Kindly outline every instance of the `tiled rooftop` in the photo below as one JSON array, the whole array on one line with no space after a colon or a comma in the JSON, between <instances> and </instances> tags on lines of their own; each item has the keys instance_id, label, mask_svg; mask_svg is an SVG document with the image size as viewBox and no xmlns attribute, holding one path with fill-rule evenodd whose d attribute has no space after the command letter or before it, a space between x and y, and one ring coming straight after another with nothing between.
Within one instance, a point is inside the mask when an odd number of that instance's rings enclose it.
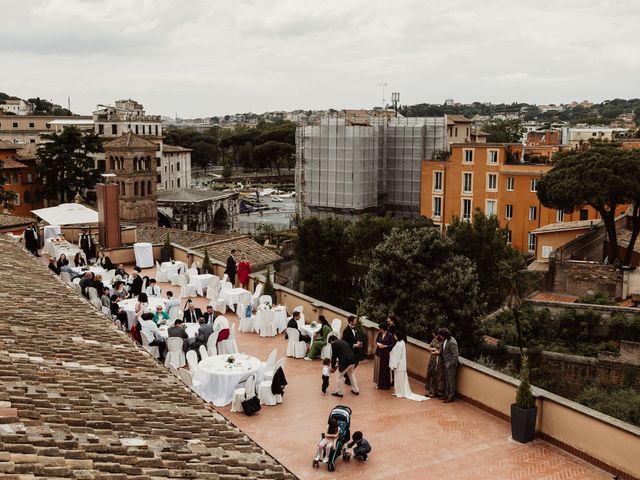
<instances>
[{"instance_id":1,"label":"tiled rooftop","mask_svg":"<svg viewBox=\"0 0 640 480\"><path fill-rule=\"evenodd\" d=\"M7 213L0 213L0 228L7 228L25 226L30 224L35 221L35 218L20 216Z\"/></svg>"},{"instance_id":2,"label":"tiled rooftop","mask_svg":"<svg viewBox=\"0 0 640 480\"><path fill-rule=\"evenodd\" d=\"M246 254L254 272L266 266L275 263L283 258L268 248L261 245L248 237L237 237L193 248L194 251L204 254L205 247L210 257L224 262L229 255L231 250L235 249L243 254Z\"/></svg>"},{"instance_id":3,"label":"tiled rooftop","mask_svg":"<svg viewBox=\"0 0 640 480\"><path fill-rule=\"evenodd\" d=\"M251 440L195 395L91 306L41 265L20 246L1 236L0 242L0 357L0 477L8 479L58 478L74 478L106 480L178 478L201 479L276 479L293 477Z\"/></svg>"},{"instance_id":4,"label":"tiled rooftop","mask_svg":"<svg viewBox=\"0 0 640 480\"><path fill-rule=\"evenodd\" d=\"M572 303L576 302L577 298L576 296L565 294L561 294L549 292L537 292L530 296L528 300L542 301L553 302Z\"/></svg>"}]
</instances>

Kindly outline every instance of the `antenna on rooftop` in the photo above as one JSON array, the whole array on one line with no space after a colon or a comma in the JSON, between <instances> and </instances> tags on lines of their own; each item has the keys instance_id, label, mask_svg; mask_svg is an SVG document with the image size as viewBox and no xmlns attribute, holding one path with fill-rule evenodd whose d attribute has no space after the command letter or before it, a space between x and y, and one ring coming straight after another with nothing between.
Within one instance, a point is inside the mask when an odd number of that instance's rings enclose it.
<instances>
[{"instance_id":1,"label":"antenna on rooftop","mask_svg":"<svg viewBox=\"0 0 640 480\"><path fill-rule=\"evenodd\" d=\"M398 92L392 92L392 103L395 113L396 118L398 115L398 106L400 99L400 93Z\"/></svg>"},{"instance_id":2,"label":"antenna on rooftop","mask_svg":"<svg viewBox=\"0 0 640 480\"><path fill-rule=\"evenodd\" d=\"M385 91L385 89L388 84L385 82L380 82L379 85L382 89L382 106L383 110L386 106Z\"/></svg>"}]
</instances>

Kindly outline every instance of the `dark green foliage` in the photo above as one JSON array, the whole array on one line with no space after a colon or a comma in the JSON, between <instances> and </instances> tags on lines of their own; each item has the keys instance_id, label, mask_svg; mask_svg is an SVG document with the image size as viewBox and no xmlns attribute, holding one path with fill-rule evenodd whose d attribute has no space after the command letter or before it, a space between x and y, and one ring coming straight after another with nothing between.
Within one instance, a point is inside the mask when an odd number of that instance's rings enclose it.
<instances>
[{"instance_id":1,"label":"dark green foliage","mask_svg":"<svg viewBox=\"0 0 640 480\"><path fill-rule=\"evenodd\" d=\"M622 314L614 314L609 321L609 327L610 337L617 340L640 341L640 317L637 316L630 319Z\"/></svg>"},{"instance_id":2,"label":"dark green foliage","mask_svg":"<svg viewBox=\"0 0 640 480\"><path fill-rule=\"evenodd\" d=\"M289 160L295 152L295 146L288 143L273 141L268 141L258 145L253 150L253 158L259 168L276 168L279 175L281 166L290 164Z\"/></svg>"},{"instance_id":3,"label":"dark green foliage","mask_svg":"<svg viewBox=\"0 0 640 480\"><path fill-rule=\"evenodd\" d=\"M579 303L591 304L600 305L616 305L615 300L610 299L607 295L601 292L599 292L593 295L584 295L577 298L576 302Z\"/></svg>"},{"instance_id":4,"label":"dark green foliage","mask_svg":"<svg viewBox=\"0 0 640 480\"><path fill-rule=\"evenodd\" d=\"M206 247L204 251L202 266L205 271L210 271L210 270L212 266L210 258Z\"/></svg>"},{"instance_id":5,"label":"dark green foliage","mask_svg":"<svg viewBox=\"0 0 640 480\"><path fill-rule=\"evenodd\" d=\"M576 401L582 404L606 414L636 426L640 426L640 393L632 388L613 390L609 387L589 386L584 389L578 396Z\"/></svg>"},{"instance_id":6,"label":"dark green foliage","mask_svg":"<svg viewBox=\"0 0 640 480\"><path fill-rule=\"evenodd\" d=\"M169 234L167 232L164 243L163 248L170 249L174 248L172 247Z\"/></svg>"},{"instance_id":7,"label":"dark green foliage","mask_svg":"<svg viewBox=\"0 0 640 480\"><path fill-rule=\"evenodd\" d=\"M529 377L530 374L528 364L528 357L523 355L521 365L519 379L520 377L520 384L517 389L515 404L521 408L533 408L535 405L535 399L533 395Z\"/></svg>"},{"instance_id":8,"label":"dark green foliage","mask_svg":"<svg viewBox=\"0 0 640 480\"><path fill-rule=\"evenodd\" d=\"M60 134L54 133L47 136L49 141L40 145L38 150L36 167L44 182L44 195L50 199L57 198L61 203L72 202L76 194L86 195L87 190L93 190L99 178L99 171L94 168L94 161L90 154L102 152L102 144L100 139L95 133L84 133L75 127L67 127Z\"/></svg>"},{"instance_id":9,"label":"dark green foliage","mask_svg":"<svg viewBox=\"0 0 640 480\"><path fill-rule=\"evenodd\" d=\"M454 253L452 241L433 228L426 227L413 230L394 229L374 250L369 272L366 278L364 310L369 318L376 322L383 321L392 311L406 323L409 335L422 340L429 340L431 329L438 326L448 326L458 341L461 351L468 354L474 351L480 343L479 321L486 307L482 297L474 264L465 257Z\"/></svg>"},{"instance_id":10,"label":"dark green foliage","mask_svg":"<svg viewBox=\"0 0 640 480\"><path fill-rule=\"evenodd\" d=\"M270 295L272 299L272 304L276 304L277 300L276 295L276 291L273 282L271 278L271 272L270 268L268 268L265 275L266 277L264 287L264 292L262 292L266 295Z\"/></svg>"},{"instance_id":11,"label":"dark green foliage","mask_svg":"<svg viewBox=\"0 0 640 480\"><path fill-rule=\"evenodd\" d=\"M233 171L232 166L230 162L225 162L222 170L221 174L225 181L228 181L231 177L233 175Z\"/></svg>"},{"instance_id":12,"label":"dark green foliage","mask_svg":"<svg viewBox=\"0 0 640 480\"><path fill-rule=\"evenodd\" d=\"M56 104L54 104L46 100L35 97L27 100L35 105L34 115L47 115L68 116L73 115L71 111Z\"/></svg>"},{"instance_id":13,"label":"dark green foliage","mask_svg":"<svg viewBox=\"0 0 640 480\"><path fill-rule=\"evenodd\" d=\"M497 119L486 123L482 127L483 132L488 133L487 142L498 143L521 143L524 130L521 125L520 120L501 120Z\"/></svg>"}]
</instances>

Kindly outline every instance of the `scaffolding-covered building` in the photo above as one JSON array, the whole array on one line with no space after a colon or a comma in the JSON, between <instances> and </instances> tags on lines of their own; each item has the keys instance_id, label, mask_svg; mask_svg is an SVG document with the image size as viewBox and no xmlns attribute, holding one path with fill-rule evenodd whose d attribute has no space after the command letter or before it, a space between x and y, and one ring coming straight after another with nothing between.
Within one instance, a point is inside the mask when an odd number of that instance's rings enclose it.
<instances>
[{"instance_id":1,"label":"scaffolding-covered building","mask_svg":"<svg viewBox=\"0 0 640 480\"><path fill-rule=\"evenodd\" d=\"M433 158L434 153L447 150L446 117L425 117L399 118L384 116L348 116L344 118L324 118L316 125L298 127L296 134L296 212L300 218L310 214L321 216L339 216L347 218L354 218L367 213L377 213L388 211L400 216L418 216L420 209L420 194L421 160Z\"/></svg>"}]
</instances>

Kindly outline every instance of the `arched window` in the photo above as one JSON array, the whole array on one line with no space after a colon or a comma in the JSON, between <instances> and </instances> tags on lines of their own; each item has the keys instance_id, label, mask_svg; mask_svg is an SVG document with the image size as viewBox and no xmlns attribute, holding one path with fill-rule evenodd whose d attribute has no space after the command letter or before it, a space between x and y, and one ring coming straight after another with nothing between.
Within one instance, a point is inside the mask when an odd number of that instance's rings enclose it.
<instances>
[{"instance_id":1,"label":"arched window","mask_svg":"<svg viewBox=\"0 0 640 480\"><path fill-rule=\"evenodd\" d=\"M133 167L134 171L137 171L139 168L139 164L138 159L139 158L135 157L133 159Z\"/></svg>"},{"instance_id":2,"label":"arched window","mask_svg":"<svg viewBox=\"0 0 640 480\"><path fill-rule=\"evenodd\" d=\"M120 194L121 196L125 196L126 191L125 184L124 182L120 182Z\"/></svg>"},{"instance_id":3,"label":"arched window","mask_svg":"<svg viewBox=\"0 0 640 480\"><path fill-rule=\"evenodd\" d=\"M152 190L152 183L153 182L149 181L147 183L147 194L150 195L153 193Z\"/></svg>"},{"instance_id":4,"label":"arched window","mask_svg":"<svg viewBox=\"0 0 640 480\"><path fill-rule=\"evenodd\" d=\"M29 191L25 191L24 194L23 199L24 203L30 203L31 201L31 195Z\"/></svg>"},{"instance_id":5,"label":"arched window","mask_svg":"<svg viewBox=\"0 0 640 480\"><path fill-rule=\"evenodd\" d=\"M177 188L180 188L180 182L181 184L180 179L181 178L178 178L177 181Z\"/></svg>"},{"instance_id":6,"label":"arched window","mask_svg":"<svg viewBox=\"0 0 640 480\"><path fill-rule=\"evenodd\" d=\"M145 188L146 186L144 181L143 180L140 184L141 196L145 196L145 192L146 188Z\"/></svg>"},{"instance_id":7,"label":"arched window","mask_svg":"<svg viewBox=\"0 0 640 480\"><path fill-rule=\"evenodd\" d=\"M134 182L134 196L138 196L138 182Z\"/></svg>"},{"instance_id":8,"label":"arched window","mask_svg":"<svg viewBox=\"0 0 640 480\"><path fill-rule=\"evenodd\" d=\"M124 170L124 157L120 157L120 164L119 169Z\"/></svg>"},{"instance_id":9,"label":"arched window","mask_svg":"<svg viewBox=\"0 0 640 480\"><path fill-rule=\"evenodd\" d=\"M34 193L34 202L40 202L42 197L41 196L41 192L38 190L37 189Z\"/></svg>"},{"instance_id":10,"label":"arched window","mask_svg":"<svg viewBox=\"0 0 640 480\"><path fill-rule=\"evenodd\" d=\"M110 156L110 168L111 170L115 170L116 168L115 161L113 157L114 156Z\"/></svg>"},{"instance_id":11,"label":"arched window","mask_svg":"<svg viewBox=\"0 0 640 480\"><path fill-rule=\"evenodd\" d=\"M180 171L180 162L177 162L176 165L176 171Z\"/></svg>"}]
</instances>

